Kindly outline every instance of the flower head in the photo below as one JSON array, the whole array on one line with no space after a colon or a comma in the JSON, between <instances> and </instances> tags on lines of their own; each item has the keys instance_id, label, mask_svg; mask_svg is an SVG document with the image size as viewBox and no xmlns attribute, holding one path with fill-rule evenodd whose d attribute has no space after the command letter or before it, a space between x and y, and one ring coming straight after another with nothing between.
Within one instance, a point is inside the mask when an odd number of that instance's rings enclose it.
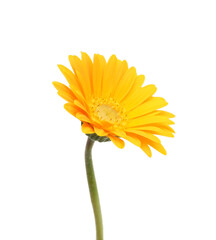
<instances>
[{"instance_id":1,"label":"flower head","mask_svg":"<svg viewBox=\"0 0 216 240\"><path fill-rule=\"evenodd\" d=\"M171 113L157 109L167 106L167 102L162 97L152 97L156 90L155 85L149 85L142 87L145 77L142 75L137 75L135 67L128 68L127 62L118 59L113 54L107 62L103 56L98 54L94 55L93 62L86 53L81 53L81 60L76 56L69 56L69 60L73 71L61 65L57 65L67 80L70 87L58 82L52 82L58 91L58 94L68 102L64 106L67 111L82 122L81 130L90 136L99 136L103 139L110 139L118 148L123 148L125 144L122 138L131 142L142 149L147 155L151 157L151 151L150 146L162 153L167 154L161 143L160 139L156 135L160 135L169 137L173 137L174 130L168 125L175 124L169 119L175 116Z\"/></svg>"}]
</instances>

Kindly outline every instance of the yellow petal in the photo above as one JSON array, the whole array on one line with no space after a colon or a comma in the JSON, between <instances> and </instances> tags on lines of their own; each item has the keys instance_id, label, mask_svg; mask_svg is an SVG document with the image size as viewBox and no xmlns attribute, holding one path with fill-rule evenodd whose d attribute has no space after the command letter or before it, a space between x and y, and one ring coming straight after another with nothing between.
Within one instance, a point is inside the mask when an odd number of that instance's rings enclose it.
<instances>
[{"instance_id":1,"label":"yellow petal","mask_svg":"<svg viewBox=\"0 0 216 240\"><path fill-rule=\"evenodd\" d=\"M75 114L77 115L76 116L80 121L85 122L90 122L90 119L84 114L79 112Z\"/></svg>"},{"instance_id":2,"label":"yellow petal","mask_svg":"<svg viewBox=\"0 0 216 240\"><path fill-rule=\"evenodd\" d=\"M58 67L62 73L65 77L69 84L69 86L70 84L73 88L78 89L80 90L79 86L75 77L72 71L69 70L69 69L62 65L58 65Z\"/></svg>"},{"instance_id":3,"label":"yellow petal","mask_svg":"<svg viewBox=\"0 0 216 240\"><path fill-rule=\"evenodd\" d=\"M130 131L137 130L141 130L149 132L154 134L159 135L170 137L174 137L173 133L171 131L159 128L160 127L152 126L138 126L140 127L136 127L129 129L126 130L132 130Z\"/></svg>"},{"instance_id":4,"label":"yellow petal","mask_svg":"<svg viewBox=\"0 0 216 240\"><path fill-rule=\"evenodd\" d=\"M116 71L117 63L117 59L115 55L112 55L106 65L104 71L102 86L102 94L104 98L108 97L110 96L110 92L112 88L113 84L113 79Z\"/></svg>"},{"instance_id":5,"label":"yellow petal","mask_svg":"<svg viewBox=\"0 0 216 240\"><path fill-rule=\"evenodd\" d=\"M80 85L76 78L72 72L73 71L71 71L62 65L58 65L58 66L60 70L63 74L68 82L70 86L71 90L75 96L79 99L83 101L85 101L83 97L83 93Z\"/></svg>"},{"instance_id":6,"label":"yellow petal","mask_svg":"<svg viewBox=\"0 0 216 240\"><path fill-rule=\"evenodd\" d=\"M107 136L110 138L110 139L118 148L123 149L125 145L125 142L121 139L117 137L110 135Z\"/></svg>"},{"instance_id":7,"label":"yellow petal","mask_svg":"<svg viewBox=\"0 0 216 240\"><path fill-rule=\"evenodd\" d=\"M116 78L117 82L115 83L118 84L118 81L121 80L124 75L128 69L128 64L126 60L120 61L119 59L118 62L118 69ZM114 87L119 86L117 85Z\"/></svg>"},{"instance_id":8,"label":"yellow petal","mask_svg":"<svg viewBox=\"0 0 216 240\"><path fill-rule=\"evenodd\" d=\"M88 76L88 79L85 80L87 81L87 80L91 83L89 85L91 89L91 93L93 90L93 81L92 77L93 71L93 64L91 59L86 53L82 52L81 53L81 59L83 63L84 71L86 71Z\"/></svg>"},{"instance_id":9,"label":"yellow petal","mask_svg":"<svg viewBox=\"0 0 216 240\"><path fill-rule=\"evenodd\" d=\"M73 94L72 96L70 93L61 91L56 92L58 93L58 95L64 99L69 102L73 102L74 100Z\"/></svg>"},{"instance_id":10,"label":"yellow petal","mask_svg":"<svg viewBox=\"0 0 216 240\"><path fill-rule=\"evenodd\" d=\"M76 113L80 111L76 108L77 107L73 105L75 104L70 103L66 103L64 106L65 110L66 110L71 114L76 117Z\"/></svg>"},{"instance_id":11,"label":"yellow petal","mask_svg":"<svg viewBox=\"0 0 216 240\"><path fill-rule=\"evenodd\" d=\"M82 61L76 56L71 56L70 54L69 59L69 60L74 72L75 73L80 85L83 92L86 98L89 99L91 96L91 84L90 77L84 66Z\"/></svg>"},{"instance_id":12,"label":"yellow petal","mask_svg":"<svg viewBox=\"0 0 216 240\"><path fill-rule=\"evenodd\" d=\"M174 122L165 117L155 116L147 117L149 116L143 116L141 117L128 120L127 127L128 128L139 126L143 126L149 124L160 123L164 123L170 125L168 124L173 124Z\"/></svg>"},{"instance_id":13,"label":"yellow petal","mask_svg":"<svg viewBox=\"0 0 216 240\"><path fill-rule=\"evenodd\" d=\"M81 52L81 58L84 66L87 70L89 77L90 81L92 82L93 65L91 58L88 56L89 55L83 52Z\"/></svg>"},{"instance_id":14,"label":"yellow petal","mask_svg":"<svg viewBox=\"0 0 216 240\"><path fill-rule=\"evenodd\" d=\"M161 143L156 143L147 139L145 139L144 142L152 147L161 153L165 155L167 154L166 150L164 148Z\"/></svg>"},{"instance_id":15,"label":"yellow petal","mask_svg":"<svg viewBox=\"0 0 216 240\"><path fill-rule=\"evenodd\" d=\"M155 111L159 114L157 115L164 116L170 118L174 118L175 116L175 115L169 112L161 110L159 110Z\"/></svg>"},{"instance_id":16,"label":"yellow petal","mask_svg":"<svg viewBox=\"0 0 216 240\"><path fill-rule=\"evenodd\" d=\"M87 110L85 106L79 101L76 99L74 100L74 104L84 111L85 112L87 112Z\"/></svg>"},{"instance_id":17,"label":"yellow petal","mask_svg":"<svg viewBox=\"0 0 216 240\"><path fill-rule=\"evenodd\" d=\"M126 138L125 136L124 138L135 145L139 147L141 146L141 142L138 138L138 137L132 134L128 133L127 134Z\"/></svg>"},{"instance_id":18,"label":"yellow petal","mask_svg":"<svg viewBox=\"0 0 216 240\"><path fill-rule=\"evenodd\" d=\"M115 135L123 138L127 136L125 132L124 131L119 129L114 129L116 130L112 130L112 133L116 134Z\"/></svg>"},{"instance_id":19,"label":"yellow petal","mask_svg":"<svg viewBox=\"0 0 216 240\"><path fill-rule=\"evenodd\" d=\"M119 88L119 83L120 85L121 80L125 73L128 69L128 65L126 61L122 61L118 59L117 60L116 67L116 71L114 72L110 92L110 97L115 98L114 96L117 89Z\"/></svg>"},{"instance_id":20,"label":"yellow petal","mask_svg":"<svg viewBox=\"0 0 216 240\"><path fill-rule=\"evenodd\" d=\"M151 97L150 99L134 109L128 113L128 118L134 118L140 116L142 116L155 110L163 107L167 105L168 104L163 98L159 97Z\"/></svg>"},{"instance_id":21,"label":"yellow petal","mask_svg":"<svg viewBox=\"0 0 216 240\"><path fill-rule=\"evenodd\" d=\"M141 148L150 158L152 155L152 154L151 150L149 146L143 142L142 141Z\"/></svg>"},{"instance_id":22,"label":"yellow petal","mask_svg":"<svg viewBox=\"0 0 216 240\"><path fill-rule=\"evenodd\" d=\"M102 84L104 69L106 64L106 60L105 59L102 55L96 54L94 55L93 70L93 92L96 97L100 97L101 96Z\"/></svg>"},{"instance_id":23,"label":"yellow petal","mask_svg":"<svg viewBox=\"0 0 216 240\"><path fill-rule=\"evenodd\" d=\"M156 89L155 85L148 85L146 86L138 89L131 94L130 93L128 97L124 99L122 105L123 103L128 112L129 111L140 105L140 104L145 102L148 99L156 92L157 88Z\"/></svg>"},{"instance_id":24,"label":"yellow petal","mask_svg":"<svg viewBox=\"0 0 216 240\"><path fill-rule=\"evenodd\" d=\"M93 128L89 123L85 122L84 122L81 127L82 132L86 134L91 134L95 133L94 129Z\"/></svg>"},{"instance_id":25,"label":"yellow petal","mask_svg":"<svg viewBox=\"0 0 216 240\"><path fill-rule=\"evenodd\" d=\"M143 85L145 78L145 76L144 75L141 75L137 76L137 77L135 81L135 86L140 87Z\"/></svg>"},{"instance_id":26,"label":"yellow petal","mask_svg":"<svg viewBox=\"0 0 216 240\"><path fill-rule=\"evenodd\" d=\"M174 133L176 132L172 129L174 128L172 128L166 124L164 123L155 123L154 126L158 127L164 130L167 130L173 133Z\"/></svg>"},{"instance_id":27,"label":"yellow petal","mask_svg":"<svg viewBox=\"0 0 216 240\"><path fill-rule=\"evenodd\" d=\"M83 94L80 90L72 89L71 85L70 87L73 91L74 94L79 101L85 104L86 104L86 99L85 99Z\"/></svg>"},{"instance_id":28,"label":"yellow petal","mask_svg":"<svg viewBox=\"0 0 216 240\"><path fill-rule=\"evenodd\" d=\"M119 103L128 93L130 91L137 76L136 73L136 69L133 67L126 71L119 83L119 85L115 92L114 97Z\"/></svg>"},{"instance_id":29,"label":"yellow petal","mask_svg":"<svg viewBox=\"0 0 216 240\"><path fill-rule=\"evenodd\" d=\"M98 128L94 126L94 130L97 135L100 136L106 136L109 134L106 132L102 129Z\"/></svg>"},{"instance_id":30,"label":"yellow petal","mask_svg":"<svg viewBox=\"0 0 216 240\"><path fill-rule=\"evenodd\" d=\"M164 126L164 128L174 133L176 132L169 126Z\"/></svg>"},{"instance_id":31,"label":"yellow petal","mask_svg":"<svg viewBox=\"0 0 216 240\"><path fill-rule=\"evenodd\" d=\"M74 96L74 95L71 90L72 89L70 89L65 85L59 82L54 81L53 84L55 88L59 91L66 92Z\"/></svg>"},{"instance_id":32,"label":"yellow petal","mask_svg":"<svg viewBox=\"0 0 216 240\"><path fill-rule=\"evenodd\" d=\"M131 88L131 89L128 94L126 98L124 98L124 100L122 101L124 101L131 97L131 96L138 96L138 90L139 92L141 88L142 90L142 84L144 83L145 77L144 75L140 75L138 76L137 76ZM137 97L133 97L135 98Z\"/></svg>"},{"instance_id":33,"label":"yellow petal","mask_svg":"<svg viewBox=\"0 0 216 240\"><path fill-rule=\"evenodd\" d=\"M155 142L159 143L161 142L159 138L154 135L150 133L138 130L127 130L126 133L129 132L136 134L140 136L142 136L149 139L150 140L154 141Z\"/></svg>"}]
</instances>

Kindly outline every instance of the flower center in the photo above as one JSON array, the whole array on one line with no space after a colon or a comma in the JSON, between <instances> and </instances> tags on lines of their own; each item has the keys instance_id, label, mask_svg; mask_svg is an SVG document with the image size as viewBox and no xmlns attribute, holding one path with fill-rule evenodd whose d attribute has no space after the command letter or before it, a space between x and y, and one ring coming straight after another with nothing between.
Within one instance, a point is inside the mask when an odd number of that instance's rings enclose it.
<instances>
[{"instance_id":1,"label":"flower center","mask_svg":"<svg viewBox=\"0 0 216 240\"><path fill-rule=\"evenodd\" d=\"M104 121L115 124L114 123L121 119L121 118L118 112L112 107L108 105L102 104L96 107L95 111L101 121Z\"/></svg>"},{"instance_id":2,"label":"flower center","mask_svg":"<svg viewBox=\"0 0 216 240\"><path fill-rule=\"evenodd\" d=\"M114 100L112 98L108 99L98 98L94 98L92 101L91 108L90 106L91 112L91 116L92 116L94 120L98 121L107 126L108 123L109 127L111 125L120 126L124 126L125 123L127 119L126 117L125 110Z\"/></svg>"}]
</instances>

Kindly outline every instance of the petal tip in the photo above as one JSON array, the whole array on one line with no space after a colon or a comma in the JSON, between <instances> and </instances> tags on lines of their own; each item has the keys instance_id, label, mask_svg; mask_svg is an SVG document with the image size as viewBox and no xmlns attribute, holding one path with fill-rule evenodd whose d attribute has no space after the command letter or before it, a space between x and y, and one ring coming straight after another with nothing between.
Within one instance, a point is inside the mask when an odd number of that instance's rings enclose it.
<instances>
[{"instance_id":1,"label":"petal tip","mask_svg":"<svg viewBox=\"0 0 216 240\"><path fill-rule=\"evenodd\" d=\"M60 69L64 66L60 64L57 64L57 67Z\"/></svg>"},{"instance_id":2,"label":"petal tip","mask_svg":"<svg viewBox=\"0 0 216 240\"><path fill-rule=\"evenodd\" d=\"M54 81L52 83L56 89L57 82L55 81Z\"/></svg>"},{"instance_id":3,"label":"petal tip","mask_svg":"<svg viewBox=\"0 0 216 240\"><path fill-rule=\"evenodd\" d=\"M123 149L125 146L125 142L121 139L115 136L109 135L108 136L110 139L118 148Z\"/></svg>"}]
</instances>

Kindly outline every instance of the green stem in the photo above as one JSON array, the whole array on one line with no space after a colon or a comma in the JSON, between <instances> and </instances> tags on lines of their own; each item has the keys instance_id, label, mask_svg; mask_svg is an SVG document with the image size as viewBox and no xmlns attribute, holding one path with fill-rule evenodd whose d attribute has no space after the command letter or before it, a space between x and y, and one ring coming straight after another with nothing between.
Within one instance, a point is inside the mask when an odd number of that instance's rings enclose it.
<instances>
[{"instance_id":1,"label":"green stem","mask_svg":"<svg viewBox=\"0 0 216 240\"><path fill-rule=\"evenodd\" d=\"M92 204L95 218L96 232L96 240L103 240L103 227L101 210L99 198L96 181L94 171L92 160L92 154L91 154L94 141L89 138L88 139L86 144L85 155L85 159L86 171L87 175L88 183L91 199Z\"/></svg>"}]
</instances>

